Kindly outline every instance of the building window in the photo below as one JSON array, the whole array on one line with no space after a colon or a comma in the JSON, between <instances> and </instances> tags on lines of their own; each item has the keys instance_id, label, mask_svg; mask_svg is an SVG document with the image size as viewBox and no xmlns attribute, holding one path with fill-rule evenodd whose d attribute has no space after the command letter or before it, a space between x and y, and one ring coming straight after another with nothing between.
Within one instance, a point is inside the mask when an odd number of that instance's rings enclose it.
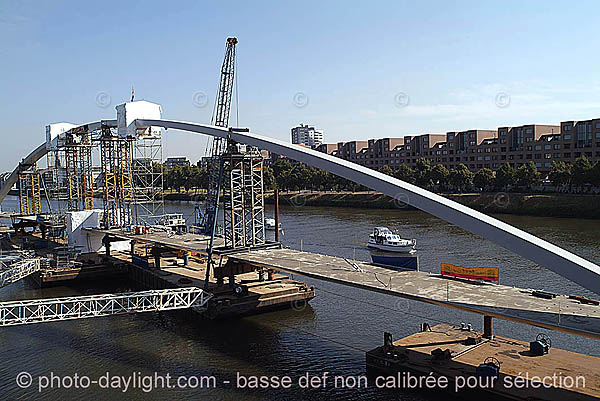
<instances>
[{"instance_id":1,"label":"building window","mask_svg":"<svg viewBox=\"0 0 600 401\"><path fill-rule=\"evenodd\" d=\"M541 145L536 145L535 148L535 150L541 150Z\"/></svg>"},{"instance_id":2,"label":"building window","mask_svg":"<svg viewBox=\"0 0 600 401\"><path fill-rule=\"evenodd\" d=\"M560 144L555 144L554 147L555 151L556 150L560 149Z\"/></svg>"},{"instance_id":3,"label":"building window","mask_svg":"<svg viewBox=\"0 0 600 401\"><path fill-rule=\"evenodd\" d=\"M549 162L545 162L544 165L544 167L548 168L549 166L550 168L551 163Z\"/></svg>"},{"instance_id":4,"label":"building window","mask_svg":"<svg viewBox=\"0 0 600 401\"><path fill-rule=\"evenodd\" d=\"M541 162L536 162L535 164L537 168L538 166L538 168L542 166L542 163Z\"/></svg>"},{"instance_id":5,"label":"building window","mask_svg":"<svg viewBox=\"0 0 600 401\"><path fill-rule=\"evenodd\" d=\"M571 130L571 126L569 125L563 125L563 128L562 126L563 131L569 131Z\"/></svg>"},{"instance_id":6,"label":"building window","mask_svg":"<svg viewBox=\"0 0 600 401\"><path fill-rule=\"evenodd\" d=\"M544 156L544 158L549 159L551 158L551 154L550 153L546 153Z\"/></svg>"},{"instance_id":7,"label":"building window","mask_svg":"<svg viewBox=\"0 0 600 401\"><path fill-rule=\"evenodd\" d=\"M541 159L542 158L542 154L535 154L535 159Z\"/></svg>"},{"instance_id":8,"label":"building window","mask_svg":"<svg viewBox=\"0 0 600 401\"><path fill-rule=\"evenodd\" d=\"M563 137L564 140L571 140L571 135L569 134L564 134Z\"/></svg>"},{"instance_id":9,"label":"building window","mask_svg":"<svg viewBox=\"0 0 600 401\"><path fill-rule=\"evenodd\" d=\"M533 140L533 138L529 137L527 137L526 140L526 142L532 142Z\"/></svg>"},{"instance_id":10,"label":"building window","mask_svg":"<svg viewBox=\"0 0 600 401\"><path fill-rule=\"evenodd\" d=\"M553 157L556 158L560 158L560 153L554 153Z\"/></svg>"},{"instance_id":11,"label":"building window","mask_svg":"<svg viewBox=\"0 0 600 401\"><path fill-rule=\"evenodd\" d=\"M549 150L551 149L551 145L550 144L546 144L545 146L544 144L544 148L545 150Z\"/></svg>"},{"instance_id":12,"label":"building window","mask_svg":"<svg viewBox=\"0 0 600 401\"><path fill-rule=\"evenodd\" d=\"M570 158L571 157L571 153L567 153L569 152L565 153L564 154L565 159L566 158Z\"/></svg>"}]
</instances>

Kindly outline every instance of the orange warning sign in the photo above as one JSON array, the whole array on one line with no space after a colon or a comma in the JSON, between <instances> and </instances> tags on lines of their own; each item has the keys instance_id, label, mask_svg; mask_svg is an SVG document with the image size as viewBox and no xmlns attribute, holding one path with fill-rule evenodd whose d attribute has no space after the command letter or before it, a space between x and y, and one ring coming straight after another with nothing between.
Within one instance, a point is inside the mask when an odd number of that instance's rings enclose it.
<instances>
[{"instance_id":1,"label":"orange warning sign","mask_svg":"<svg viewBox=\"0 0 600 401\"><path fill-rule=\"evenodd\" d=\"M441 273L443 276L447 276L463 278L470 279L476 279L490 281L499 281L499 269L494 267L482 267L468 268L451 264L445 263L441 263Z\"/></svg>"}]
</instances>

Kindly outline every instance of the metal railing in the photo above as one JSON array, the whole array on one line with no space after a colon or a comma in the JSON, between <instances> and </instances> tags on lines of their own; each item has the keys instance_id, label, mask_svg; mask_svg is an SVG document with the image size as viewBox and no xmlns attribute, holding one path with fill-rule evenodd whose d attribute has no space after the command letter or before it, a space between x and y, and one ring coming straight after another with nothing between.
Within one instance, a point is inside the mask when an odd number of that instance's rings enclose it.
<instances>
[{"instance_id":1,"label":"metal railing","mask_svg":"<svg viewBox=\"0 0 600 401\"><path fill-rule=\"evenodd\" d=\"M155 290L115 294L107 294L32 300L0 302L0 326L7 326L76 319L106 316L128 313L163 311L190 308L198 309L204 307L213 295L195 287Z\"/></svg>"},{"instance_id":2,"label":"metal railing","mask_svg":"<svg viewBox=\"0 0 600 401\"><path fill-rule=\"evenodd\" d=\"M28 258L30 259L25 259L12 264L7 267L2 263L0 265L0 288L4 287L30 275L31 274L39 271L43 263L41 258Z\"/></svg>"}]
</instances>

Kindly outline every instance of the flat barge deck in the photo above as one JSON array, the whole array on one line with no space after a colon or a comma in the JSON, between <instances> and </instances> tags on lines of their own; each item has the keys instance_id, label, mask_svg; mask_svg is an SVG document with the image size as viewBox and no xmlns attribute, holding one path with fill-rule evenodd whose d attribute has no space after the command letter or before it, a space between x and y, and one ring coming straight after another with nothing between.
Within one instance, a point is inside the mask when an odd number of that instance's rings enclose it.
<instances>
[{"instance_id":1,"label":"flat barge deck","mask_svg":"<svg viewBox=\"0 0 600 401\"><path fill-rule=\"evenodd\" d=\"M367 371L375 381L382 385L388 384L387 388L442 391L466 398L472 398L485 393L485 399L544 400L596 400L600 398L600 358L550 347L548 354L537 356L530 353L530 343L500 336L483 339L483 333L465 330L455 326L439 324L426 331L422 331L367 352L366 357ZM489 357L496 358L500 365L498 378L494 380L479 377L475 369ZM417 383L417 377L432 376L437 380L430 379L430 386L423 381ZM444 380L440 377L448 378L446 388L442 388Z\"/></svg>"}]
</instances>

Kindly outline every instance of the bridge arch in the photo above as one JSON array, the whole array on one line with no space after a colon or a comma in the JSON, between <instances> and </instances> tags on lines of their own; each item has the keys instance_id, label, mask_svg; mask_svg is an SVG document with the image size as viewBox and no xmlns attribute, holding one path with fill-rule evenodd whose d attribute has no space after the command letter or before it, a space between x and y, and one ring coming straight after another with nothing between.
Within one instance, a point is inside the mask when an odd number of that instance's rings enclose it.
<instances>
[{"instance_id":1,"label":"bridge arch","mask_svg":"<svg viewBox=\"0 0 600 401\"><path fill-rule=\"evenodd\" d=\"M134 122L139 127L155 126L224 138L229 138L239 143L250 145L293 159L337 175L397 199L491 241L519 255L549 269L595 293L600 295L600 266L522 230L470 208L419 187L360 165L317 151L256 134L189 122L161 119L155 120L139 119Z\"/></svg>"}]
</instances>

